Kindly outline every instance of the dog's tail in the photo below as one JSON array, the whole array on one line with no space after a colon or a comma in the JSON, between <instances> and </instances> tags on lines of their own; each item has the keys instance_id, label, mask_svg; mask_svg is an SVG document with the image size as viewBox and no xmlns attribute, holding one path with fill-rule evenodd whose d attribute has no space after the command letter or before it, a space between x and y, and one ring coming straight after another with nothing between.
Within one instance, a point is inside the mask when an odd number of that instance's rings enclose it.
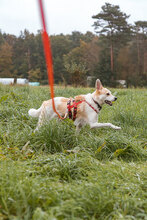
<instances>
[{"instance_id":1,"label":"dog's tail","mask_svg":"<svg viewBox=\"0 0 147 220\"><path fill-rule=\"evenodd\" d=\"M39 116L41 112L42 107L40 107L40 108L36 110L37 109L33 109L33 108L28 111L28 114L33 117L39 117Z\"/></svg>"}]
</instances>

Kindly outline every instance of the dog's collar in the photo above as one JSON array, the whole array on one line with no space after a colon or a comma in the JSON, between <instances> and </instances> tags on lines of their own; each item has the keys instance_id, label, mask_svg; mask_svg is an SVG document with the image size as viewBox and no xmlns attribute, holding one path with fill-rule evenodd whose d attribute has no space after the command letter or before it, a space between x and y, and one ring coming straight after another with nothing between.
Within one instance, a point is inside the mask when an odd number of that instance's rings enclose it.
<instances>
[{"instance_id":1,"label":"dog's collar","mask_svg":"<svg viewBox=\"0 0 147 220\"><path fill-rule=\"evenodd\" d=\"M92 98L94 102L98 107L99 111L102 109L102 105L101 107L100 104Z\"/></svg>"}]
</instances>

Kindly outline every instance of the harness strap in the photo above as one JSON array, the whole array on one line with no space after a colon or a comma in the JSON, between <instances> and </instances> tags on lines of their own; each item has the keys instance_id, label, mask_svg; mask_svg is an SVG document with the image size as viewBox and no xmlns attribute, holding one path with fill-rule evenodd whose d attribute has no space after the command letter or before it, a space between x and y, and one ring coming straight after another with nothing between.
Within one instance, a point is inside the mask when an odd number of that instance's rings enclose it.
<instances>
[{"instance_id":1,"label":"harness strap","mask_svg":"<svg viewBox=\"0 0 147 220\"><path fill-rule=\"evenodd\" d=\"M68 111L69 119L72 119L72 115L71 106L71 98L67 103L67 107Z\"/></svg>"},{"instance_id":2,"label":"harness strap","mask_svg":"<svg viewBox=\"0 0 147 220\"><path fill-rule=\"evenodd\" d=\"M93 98L93 100L98 106L99 111L94 108L90 103L85 100L82 100L78 102L74 102L76 101L73 99L73 103L71 106L71 98L67 103L67 107L68 111L69 119L72 119L74 121L76 118L77 110L77 106L83 102L87 103L94 111L98 114L98 113L101 109L102 107L98 104L100 103L97 103ZM74 108L73 111L73 116L72 113L71 109Z\"/></svg>"},{"instance_id":3,"label":"harness strap","mask_svg":"<svg viewBox=\"0 0 147 220\"><path fill-rule=\"evenodd\" d=\"M85 100L86 103L98 114L98 111L89 103Z\"/></svg>"}]
</instances>

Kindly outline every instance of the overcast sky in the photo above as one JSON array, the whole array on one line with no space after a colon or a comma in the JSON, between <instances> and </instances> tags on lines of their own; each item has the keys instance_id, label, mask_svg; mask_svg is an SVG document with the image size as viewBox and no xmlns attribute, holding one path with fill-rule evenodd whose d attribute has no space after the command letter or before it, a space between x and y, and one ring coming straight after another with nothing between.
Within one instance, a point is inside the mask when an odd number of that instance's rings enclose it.
<instances>
[{"instance_id":1,"label":"overcast sky","mask_svg":"<svg viewBox=\"0 0 147 220\"><path fill-rule=\"evenodd\" d=\"M108 2L115 5L119 5L121 10L130 16L129 23L133 23L134 21L141 20L147 20L147 0L44 0L44 6L46 14L46 18L48 29L49 34L61 34L59 33L68 34L74 31L79 31L83 33L90 31L94 32L94 28L92 26L94 19L90 18L94 15L98 14L101 10L101 6ZM41 29L41 25L38 4L38 0L0 0L0 28L2 32L13 34L18 36L21 30L28 29L30 32L37 33L37 30Z\"/></svg>"}]
</instances>

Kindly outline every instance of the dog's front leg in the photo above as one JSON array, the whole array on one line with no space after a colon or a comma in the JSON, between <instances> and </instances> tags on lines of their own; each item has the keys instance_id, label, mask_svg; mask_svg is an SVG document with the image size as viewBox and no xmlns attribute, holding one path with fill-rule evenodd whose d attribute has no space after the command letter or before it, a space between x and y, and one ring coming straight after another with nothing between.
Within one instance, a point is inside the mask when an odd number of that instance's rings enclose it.
<instances>
[{"instance_id":1,"label":"dog's front leg","mask_svg":"<svg viewBox=\"0 0 147 220\"><path fill-rule=\"evenodd\" d=\"M116 126L110 123L100 123L94 122L96 123L90 123L90 127L93 128L97 128L108 127L112 128L116 130L120 130L122 128L117 126Z\"/></svg>"}]
</instances>

